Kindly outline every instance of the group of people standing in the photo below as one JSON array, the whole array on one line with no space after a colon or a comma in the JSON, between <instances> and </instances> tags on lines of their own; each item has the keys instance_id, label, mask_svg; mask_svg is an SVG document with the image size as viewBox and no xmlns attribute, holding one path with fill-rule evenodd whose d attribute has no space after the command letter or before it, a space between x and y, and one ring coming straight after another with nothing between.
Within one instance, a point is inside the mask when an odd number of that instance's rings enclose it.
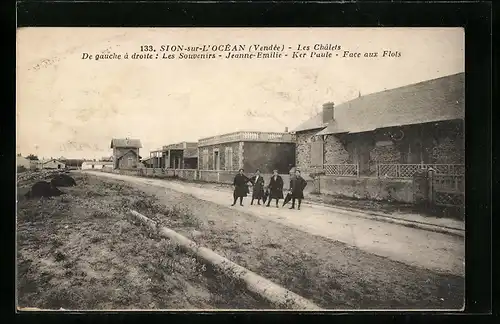
<instances>
[{"instance_id":1,"label":"group of people standing","mask_svg":"<svg viewBox=\"0 0 500 324\"><path fill-rule=\"evenodd\" d=\"M253 187L252 192L251 206L257 199L257 204L261 205L260 201L264 199L267 195L267 202L266 207L269 207L272 200L275 200L277 209L279 206L279 200L284 198L283 187L284 189L284 182L282 177L278 174L278 170L274 170L267 186L265 185L265 181L260 172L260 170L256 170L255 175L250 178L244 175L244 170L240 169L238 174L234 177L233 184L234 189L233 194L233 203L231 206L235 205L238 199L241 206L243 206L243 198L249 194L249 190L248 186L249 182ZM295 202L298 202L297 208L300 210L302 199L304 199L303 191L307 184L306 180L302 178L299 170L296 170L290 174L290 183L289 192L291 195L292 205L289 209L295 209Z\"/></svg>"}]
</instances>

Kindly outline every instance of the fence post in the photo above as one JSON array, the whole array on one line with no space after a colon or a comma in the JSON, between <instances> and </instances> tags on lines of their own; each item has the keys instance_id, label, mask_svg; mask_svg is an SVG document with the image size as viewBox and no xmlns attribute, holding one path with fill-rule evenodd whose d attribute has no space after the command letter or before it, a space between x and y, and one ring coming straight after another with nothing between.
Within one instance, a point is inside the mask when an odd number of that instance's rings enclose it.
<instances>
[{"instance_id":1,"label":"fence post","mask_svg":"<svg viewBox=\"0 0 500 324\"><path fill-rule=\"evenodd\" d=\"M433 179L434 177L434 170L431 166L427 171L428 171L428 195L429 203L432 204L434 203L434 187L433 189L434 183Z\"/></svg>"}]
</instances>

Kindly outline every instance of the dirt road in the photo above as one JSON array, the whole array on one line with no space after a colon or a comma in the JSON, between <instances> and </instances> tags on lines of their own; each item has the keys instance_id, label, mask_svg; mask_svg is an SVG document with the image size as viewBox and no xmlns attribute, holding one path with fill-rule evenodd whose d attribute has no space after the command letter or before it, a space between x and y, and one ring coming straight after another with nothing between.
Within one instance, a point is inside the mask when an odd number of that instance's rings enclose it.
<instances>
[{"instance_id":1,"label":"dirt road","mask_svg":"<svg viewBox=\"0 0 500 324\"><path fill-rule=\"evenodd\" d=\"M269 304L252 295L237 283L207 267L191 256L182 253L168 241L162 240L126 217L126 210L131 208L190 238L235 262L327 309L459 309L463 306L464 286L463 277L450 274L445 274L381 257L334 239L312 234L307 230L276 221L273 216L264 217L256 216L267 208L259 206L235 208L205 200L165 187L166 181L159 185L148 179L127 178L113 179L92 173L74 174L78 186L60 189L66 194L51 199L22 200L22 192L31 183L20 181L18 191L17 237L18 241L18 306L27 307L78 309L184 309L273 308ZM280 210L285 215L290 215L288 211Z\"/></svg>"},{"instance_id":2,"label":"dirt road","mask_svg":"<svg viewBox=\"0 0 500 324\"><path fill-rule=\"evenodd\" d=\"M133 185L137 189L153 196L146 205L161 206L155 209L161 210L162 206L174 206L180 210L190 210L186 214L197 219L193 226L199 233L192 237L200 244L292 291L328 309L379 309L388 308L411 309L420 308L443 309L460 309L463 304L464 278L450 273L440 273L432 269L406 264L362 250L359 243L367 233L359 230L354 235L357 240L351 240L357 226L349 226L350 235L326 237L320 233L311 234L311 227L286 222L287 219L300 219L301 215L292 211L256 206L236 207L230 207L225 197L220 196L220 204L208 200L218 196L210 192L192 190L190 195L179 191L182 185L167 181L118 176L99 173L102 179L113 179ZM168 223L168 217L143 209L144 214L188 236L191 230ZM373 224L372 228L389 226L396 226L395 231L415 230L385 223ZM421 232L418 240L427 240L436 233ZM395 240L394 245L398 245L414 254L418 252ZM309 218L309 210L303 209L304 214ZM393 233L393 237L399 238L401 233ZM400 254L409 253L403 249ZM349 242L341 242L340 237Z\"/></svg>"},{"instance_id":3,"label":"dirt road","mask_svg":"<svg viewBox=\"0 0 500 324\"><path fill-rule=\"evenodd\" d=\"M232 214L231 210L235 210L250 214L259 218L281 224L315 235L356 247L363 251L371 253L413 266L463 277L465 269L464 257L465 253L464 238L412 228L402 226L354 216L346 212L341 213L329 207L308 205L303 207L301 211L272 207L268 208L256 205L250 206L247 198L244 207L237 206L228 208L231 201L231 195L226 191L178 181L169 181L158 179L150 179L106 173L93 172L99 176L122 180L139 185L147 184L152 187L148 190L157 194L161 188L166 188L190 195L199 199L224 206L227 214Z\"/></svg>"}]
</instances>

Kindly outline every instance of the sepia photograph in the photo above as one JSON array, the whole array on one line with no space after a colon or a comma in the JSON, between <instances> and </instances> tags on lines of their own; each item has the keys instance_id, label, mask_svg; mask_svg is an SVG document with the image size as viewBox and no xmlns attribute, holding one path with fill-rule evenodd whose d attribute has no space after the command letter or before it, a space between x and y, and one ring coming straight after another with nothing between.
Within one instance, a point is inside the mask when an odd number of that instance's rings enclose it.
<instances>
[{"instance_id":1,"label":"sepia photograph","mask_svg":"<svg viewBox=\"0 0 500 324\"><path fill-rule=\"evenodd\" d=\"M16 310L102 311L149 310L285 310L318 311L408 310L441 311L464 310L465 286L465 29L461 28L181 28L22 27L16 31Z\"/></svg>"}]
</instances>

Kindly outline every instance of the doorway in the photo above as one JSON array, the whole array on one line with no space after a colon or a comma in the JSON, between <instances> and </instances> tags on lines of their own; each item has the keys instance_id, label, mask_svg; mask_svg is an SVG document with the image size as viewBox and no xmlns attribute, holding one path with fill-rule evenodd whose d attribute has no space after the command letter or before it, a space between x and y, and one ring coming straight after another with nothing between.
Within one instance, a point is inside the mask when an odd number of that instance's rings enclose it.
<instances>
[{"instance_id":1,"label":"doorway","mask_svg":"<svg viewBox=\"0 0 500 324\"><path fill-rule=\"evenodd\" d=\"M214 170L220 170L220 158L219 151L217 150L215 150L213 154L214 154L213 162L214 164Z\"/></svg>"}]
</instances>

